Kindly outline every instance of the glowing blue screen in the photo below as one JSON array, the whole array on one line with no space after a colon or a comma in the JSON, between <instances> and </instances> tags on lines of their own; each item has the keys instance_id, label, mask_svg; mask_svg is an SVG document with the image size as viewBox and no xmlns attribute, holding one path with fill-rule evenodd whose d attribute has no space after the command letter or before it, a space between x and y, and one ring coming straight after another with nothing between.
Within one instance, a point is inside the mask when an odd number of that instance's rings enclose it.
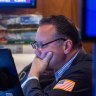
<instances>
[{"instance_id":1,"label":"glowing blue screen","mask_svg":"<svg viewBox=\"0 0 96 96\"><path fill-rule=\"evenodd\" d=\"M85 4L87 4L86 9L86 35L89 37L96 37L96 0L86 0L87 3Z\"/></svg>"}]
</instances>

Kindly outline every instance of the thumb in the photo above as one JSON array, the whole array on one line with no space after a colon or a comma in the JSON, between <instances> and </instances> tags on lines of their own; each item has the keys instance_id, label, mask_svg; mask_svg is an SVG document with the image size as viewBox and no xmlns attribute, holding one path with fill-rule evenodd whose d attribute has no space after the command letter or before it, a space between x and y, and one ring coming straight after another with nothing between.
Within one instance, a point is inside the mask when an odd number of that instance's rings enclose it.
<instances>
[{"instance_id":1,"label":"thumb","mask_svg":"<svg viewBox=\"0 0 96 96\"><path fill-rule=\"evenodd\" d=\"M44 62L48 62L48 64L51 59L53 55L52 52L48 52L44 59L43 60Z\"/></svg>"}]
</instances>

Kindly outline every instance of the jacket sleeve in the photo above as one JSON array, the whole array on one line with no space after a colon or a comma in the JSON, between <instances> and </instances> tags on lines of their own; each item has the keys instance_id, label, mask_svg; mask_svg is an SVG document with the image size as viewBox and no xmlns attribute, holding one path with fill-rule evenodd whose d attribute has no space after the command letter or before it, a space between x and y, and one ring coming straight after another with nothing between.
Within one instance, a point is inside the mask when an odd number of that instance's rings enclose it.
<instances>
[{"instance_id":1,"label":"jacket sleeve","mask_svg":"<svg viewBox=\"0 0 96 96\"><path fill-rule=\"evenodd\" d=\"M46 91L44 92L40 86L39 81L35 79L31 79L33 80L28 81L24 87L23 86L23 90L24 96L75 96L73 95L72 94L72 93L64 91L65 90L60 90L56 89L55 91L52 87L52 90L48 91L50 92Z\"/></svg>"},{"instance_id":2,"label":"jacket sleeve","mask_svg":"<svg viewBox=\"0 0 96 96\"><path fill-rule=\"evenodd\" d=\"M39 81L35 79L30 79L32 80L29 80L23 88L23 90L24 96L47 96L45 95L44 94L44 93L40 86Z\"/></svg>"}]
</instances>

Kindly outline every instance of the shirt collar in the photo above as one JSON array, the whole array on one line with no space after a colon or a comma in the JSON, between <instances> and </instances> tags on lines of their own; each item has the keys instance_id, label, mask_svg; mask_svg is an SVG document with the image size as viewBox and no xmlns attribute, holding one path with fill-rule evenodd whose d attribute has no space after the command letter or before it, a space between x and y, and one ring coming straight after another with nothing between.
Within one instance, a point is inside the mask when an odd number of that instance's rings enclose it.
<instances>
[{"instance_id":1,"label":"shirt collar","mask_svg":"<svg viewBox=\"0 0 96 96\"><path fill-rule=\"evenodd\" d=\"M56 73L55 71L55 78L57 82L58 80L64 73L68 68L69 70L69 68L71 65L73 61L79 52L79 51L69 60L71 61L69 61L65 64L64 65L64 66L60 68Z\"/></svg>"}]
</instances>

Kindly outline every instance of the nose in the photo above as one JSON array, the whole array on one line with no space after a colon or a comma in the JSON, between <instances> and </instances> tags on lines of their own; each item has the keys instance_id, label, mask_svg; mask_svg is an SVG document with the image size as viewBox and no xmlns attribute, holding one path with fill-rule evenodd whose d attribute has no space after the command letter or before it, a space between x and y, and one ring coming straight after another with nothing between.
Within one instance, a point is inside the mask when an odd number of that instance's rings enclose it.
<instances>
[{"instance_id":1,"label":"nose","mask_svg":"<svg viewBox=\"0 0 96 96\"><path fill-rule=\"evenodd\" d=\"M35 49L35 52L36 56L40 57L42 52L41 53L41 49L40 48L36 48L38 49Z\"/></svg>"}]
</instances>

